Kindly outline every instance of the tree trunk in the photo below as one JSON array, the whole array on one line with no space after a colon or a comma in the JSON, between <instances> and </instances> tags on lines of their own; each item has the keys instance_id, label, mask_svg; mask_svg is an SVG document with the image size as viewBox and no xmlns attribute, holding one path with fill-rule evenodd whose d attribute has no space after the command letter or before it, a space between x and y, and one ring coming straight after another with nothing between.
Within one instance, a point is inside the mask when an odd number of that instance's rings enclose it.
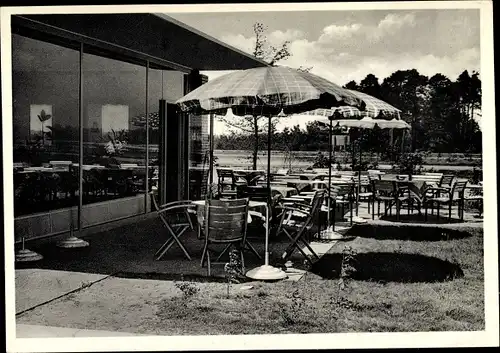
<instances>
[{"instance_id":1,"label":"tree trunk","mask_svg":"<svg viewBox=\"0 0 500 353\"><path fill-rule=\"evenodd\" d=\"M258 147L259 143L259 136L258 125L258 121L256 116L253 117L254 121L254 135L255 139L254 143L253 160L253 169L256 170L257 168Z\"/></svg>"}]
</instances>

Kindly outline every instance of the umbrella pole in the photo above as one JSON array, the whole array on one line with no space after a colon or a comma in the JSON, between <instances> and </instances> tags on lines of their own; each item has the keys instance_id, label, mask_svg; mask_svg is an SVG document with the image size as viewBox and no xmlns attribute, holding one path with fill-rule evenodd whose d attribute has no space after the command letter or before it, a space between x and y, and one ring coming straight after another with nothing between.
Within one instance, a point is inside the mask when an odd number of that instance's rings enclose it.
<instances>
[{"instance_id":1,"label":"umbrella pole","mask_svg":"<svg viewBox=\"0 0 500 353\"><path fill-rule=\"evenodd\" d=\"M271 175L271 119L271 115L269 115L268 120L268 150L267 173L267 187L269 194L270 202L266 208L266 231L265 254L265 266L269 265L269 251L268 247L269 239L269 231L270 233L269 224L269 213L270 215L269 207L271 206L272 196L270 181Z\"/></svg>"},{"instance_id":2,"label":"umbrella pole","mask_svg":"<svg viewBox=\"0 0 500 353\"><path fill-rule=\"evenodd\" d=\"M280 269L269 265L269 234L270 230L269 223L269 218L270 212L269 207L271 206L269 202L266 207L266 229L265 252L265 263L261 266L253 269L247 272L246 276L253 279L258 280L276 280L283 279L287 277L286 273ZM270 171L271 161L271 121L272 117L269 115L268 137L268 141L267 186L270 195L269 196L271 202L272 200L272 195L270 185L270 179L271 175Z\"/></svg>"},{"instance_id":3,"label":"umbrella pole","mask_svg":"<svg viewBox=\"0 0 500 353\"><path fill-rule=\"evenodd\" d=\"M359 144L359 160L358 165L359 163L358 178L357 196L356 207L356 216L358 216L359 212L359 200L361 176L361 161L362 157L361 142L361 132L360 134L359 141L358 146Z\"/></svg>"},{"instance_id":4,"label":"umbrella pole","mask_svg":"<svg viewBox=\"0 0 500 353\"><path fill-rule=\"evenodd\" d=\"M210 194L213 182L213 172L214 168L213 161L213 154L214 150L213 141L214 117L214 114L210 114L210 130L209 139L210 137L209 146L209 165L210 169L209 174L209 180Z\"/></svg>"},{"instance_id":5,"label":"umbrella pole","mask_svg":"<svg viewBox=\"0 0 500 353\"><path fill-rule=\"evenodd\" d=\"M267 188L270 190L271 166L271 118L272 120L271 116L269 116L268 121L268 152L267 171Z\"/></svg>"},{"instance_id":6,"label":"umbrella pole","mask_svg":"<svg viewBox=\"0 0 500 353\"><path fill-rule=\"evenodd\" d=\"M332 167L332 121L330 118L329 131L329 166L328 187L328 206L327 219L328 229L331 225L331 221L330 217L331 209L331 187Z\"/></svg>"}]
</instances>

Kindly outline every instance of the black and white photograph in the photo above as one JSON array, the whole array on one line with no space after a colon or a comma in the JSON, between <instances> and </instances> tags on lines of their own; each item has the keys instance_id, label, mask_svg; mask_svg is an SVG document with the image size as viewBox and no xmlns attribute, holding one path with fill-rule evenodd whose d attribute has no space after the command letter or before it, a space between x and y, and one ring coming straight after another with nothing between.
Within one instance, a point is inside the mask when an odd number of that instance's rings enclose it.
<instances>
[{"instance_id":1,"label":"black and white photograph","mask_svg":"<svg viewBox=\"0 0 500 353\"><path fill-rule=\"evenodd\" d=\"M484 347L499 345L497 193L492 1L380 2L59 6L1 7L1 50L3 185L7 352L34 352L160 350Z\"/></svg>"}]
</instances>

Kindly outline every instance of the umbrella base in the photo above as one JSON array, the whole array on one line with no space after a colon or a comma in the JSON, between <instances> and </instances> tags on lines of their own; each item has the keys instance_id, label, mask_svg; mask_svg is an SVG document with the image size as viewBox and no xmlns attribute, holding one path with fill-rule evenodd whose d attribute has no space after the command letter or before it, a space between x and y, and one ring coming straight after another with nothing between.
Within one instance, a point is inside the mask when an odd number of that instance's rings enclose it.
<instances>
[{"instance_id":1,"label":"umbrella base","mask_svg":"<svg viewBox=\"0 0 500 353\"><path fill-rule=\"evenodd\" d=\"M263 265L247 272L246 275L248 277L257 280L279 280L287 278L287 274L280 269L269 265Z\"/></svg>"},{"instance_id":2,"label":"umbrella base","mask_svg":"<svg viewBox=\"0 0 500 353\"><path fill-rule=\"evenodd\" d=\"M69 237L69 238L59 241L56 246L60 248L80 248L89 246L89 243L83 240L73 236Z\"/></svg>"},{"instance_id":3,"label":"umbrella base","mask_svg":"<svg viewBox=\"0 0 500 353\"><path fill-rule=\"evenodd\" d=\"M332 227L330 227L320 232L318 238L322 240L334 240L343 239L344 237L343 235L339 233L334 231Z\"/></svg>"},{"instance_id":4,"label":"umbrella base","mask_svg":"<svg viewBox=\"0 0 500 353\"><path fill-rule=\"evenodd\" d=\"M42 255L28 249L20 249L15 255L15 261L18 262L27 262L38 261L43 259Z\"/></svg>"},{"instance_id":5,"label":"umbrella base","mask_svg":"<svg viewBox=\"0 0 500 353\"><path fill-rule=\"evenodd\" d=\"M367 220L358 216L353 216L352 220L354 224L355 223L367 223Z\"/></svg>"}]
</instances>

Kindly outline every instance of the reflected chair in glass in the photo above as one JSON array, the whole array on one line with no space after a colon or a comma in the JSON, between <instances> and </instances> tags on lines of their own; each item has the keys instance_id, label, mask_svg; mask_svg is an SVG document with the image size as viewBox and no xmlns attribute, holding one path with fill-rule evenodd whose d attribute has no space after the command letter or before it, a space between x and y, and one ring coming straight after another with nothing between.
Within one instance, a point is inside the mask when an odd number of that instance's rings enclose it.
<instances>
[{"instance_id":1,"label":"reflected chair in glass","mask_svg":"<svg viewBox=\"0 0 500 353\"><path fill-rule=\"evenodd\" d=\"M211 264L226 264L227 262L220 262L222 256L228 252L231 247L236 247L240 252L242 266L244 271L244 251L247 250L247 242L246 238L248 217L248 209L249 200L246 198L242 199L220 200L210 199L206 200L204 211L205 215L202 228L205 242L202 254L201 263L202 268L207 262L207 271L209 277L211 274ZM218 252L214 247L218 245L225 245L222 251ZM211 260L211 253L218 257L213 263Z\"/></svg>"},{"instance_id":2,"label":"reflected chair in glass","mask_svg":"<svg viewBox=\"0 0 500 353\"><path fill-rule=\"evenodd\" d=\"M70 197L71 199L75 198L77 192L79 188L79 184L78 175L79 171L77 166L70 166L69 172L65 172L60 174L61 178L61 183L60 187L61 191L65 196L66 198Z\"/></svg>"},{"instance_id":3,"label":"reflected chair in glass","mask_svg":"<svg viewBox=\"0 0 500 353\"><path fill-rule=\"evenodd\" d=\"M467 181L456 181L453 185L451 189L439 187L433 187L427 188L424 196L423 205L425 208L425 219L427 220L428 209L429 205L433 209L436 204L437 217L439 220L441 205L448 205L448 221L451 221L452 207L454 203L457 203L459 218L462 222L464 214L464 206L465 202L464 195L467 183Z\"/></svg>"},{"instance_id":4,"label":"reflected chair in glass","mask_svg":"<svg viewBox=\"0 0 500 353\"><path fill-rule=\"evenodd\" d=\"M191 215L195 213L196 206L189 200L174 201L160 206L156 201L155 192L150 192L152 204L157 214L167 230L169 235L167 241L156 251L155 256L156 260L160 260L174 244L177 244L181 249L188 260L191 260L191 256L180 239L188 230L195 232L195 227Z\"/></svg>"},{"instance_id":5,"label":"reflected chair in glass","mask_svg":"<svg viewBox=\"0 0 500 353\"><path fill-rule=\"evenodd\" d=\"M283 233L289 238L290 243L282 256L282 260L285 261L297 250L303 255L306 261L312 263L311 259L301 246L307 249L316 260L319 260L319 257L311 247L309 242L310 234L313 228L315 219L319 218L319 213L325 197L325 189L316 191L310 204L298 201L294 203L287 203L281 206L283 211L277 234Z\"/></svg>"}]
</instances>

